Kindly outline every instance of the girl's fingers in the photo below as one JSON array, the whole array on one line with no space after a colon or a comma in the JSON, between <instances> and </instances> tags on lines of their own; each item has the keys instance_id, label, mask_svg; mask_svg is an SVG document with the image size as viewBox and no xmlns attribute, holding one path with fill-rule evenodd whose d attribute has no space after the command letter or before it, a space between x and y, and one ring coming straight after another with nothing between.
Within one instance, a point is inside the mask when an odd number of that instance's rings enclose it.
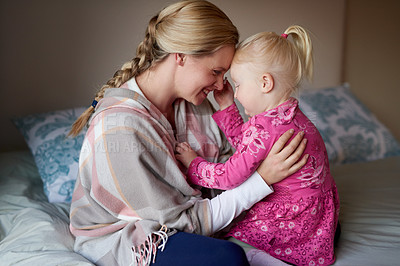
<instances>
[{"instance_id":1,"label":"girl's fingers","mask_svg":"<svg viewBox=\"0 0 400 266\"><path fill-rule=\"evenodd\" d=\"M176 146L175 151L176 153L180 153L184 150L179 146Z\"/></svg>"},{"instance_id":2,"label":"girl's fingers","mask_svg":"<svg viewBox=\"0 0 400 266\"><path fill-rule=\"evenodd\" d=\"M181 142L183 143L178 143L175 148L176 151L178 152L187 151L191 150L191 149L190 145L186 142Z\"/></svg>"}]
</instances>

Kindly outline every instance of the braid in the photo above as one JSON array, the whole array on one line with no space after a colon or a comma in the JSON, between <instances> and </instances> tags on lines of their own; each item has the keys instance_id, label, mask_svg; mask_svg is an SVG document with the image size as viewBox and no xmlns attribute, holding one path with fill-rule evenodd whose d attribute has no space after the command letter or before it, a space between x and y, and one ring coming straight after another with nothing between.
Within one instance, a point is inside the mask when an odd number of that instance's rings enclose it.
<instances>
[{"instance_id":1,"label":"braid","mask_svg":"<svg viewBox=\"0 0 400 266\"><path fill-rule=\"evenodd\" d=\"M112 78L107 81L95 95L95 99L98 103L104 96L106 89L119 87L130 79L139 75L151 67L155 63L161 60L168 54L160 50L155 39L156 27L158 18L158 14L151 19L147 28L144 40L138 45L136 52L136 57L124 64L121 69L117 70ZM87 123L91 116L95 110L94 106L90 106L74 123L71 130L68 135L74 137L79 134L79 133Z\"/></svg>"},{"instance_id":2,"label":"braid","mask_svg":"<svg viewBox=\"0 0 400 266\"><path fill-rule=\"evenodd\" d=\"M95 97L95 101L100 101L104 96L106 89L113 87L118 87L120 86L132 77L132 61L124 64L120 70L116 71L112 79L108 80L106 84L102 86L100 90L96 93ZM95 106L91 106L83 112L78 119L74 122L68 136L76 137L80 132L87 124L91 116L95 110Z\"/></svg>"}]
</instances>

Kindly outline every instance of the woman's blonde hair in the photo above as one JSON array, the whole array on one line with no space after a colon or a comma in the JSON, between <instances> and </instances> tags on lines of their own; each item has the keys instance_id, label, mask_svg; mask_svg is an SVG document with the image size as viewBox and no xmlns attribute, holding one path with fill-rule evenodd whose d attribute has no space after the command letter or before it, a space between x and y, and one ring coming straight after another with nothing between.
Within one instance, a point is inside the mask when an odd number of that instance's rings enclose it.
<instances>
[{"instance_id":1,"label":"woman's blonde hair","mask_svg":"<svg viewBox=\"0 0 400 266\"><path fill-rule=\"evenodd\" d=\"M166 58L168 54L175 53L180 53L200 56L212 54L222 47L228 45L237 45L239 38L238 31L226 14L213 4L207 1L201 0L190 0L186 1L181 1L166 7L150 20L146 30L144 40L137 46L136 55L131 61L125 63L114 75L97 93L95 97L95 101L99 101L104 97L104 93L107 88L119 87L131 78L139 75L159 62ZM68 135L76 136L88 122L95 108L91 105L74 123Z\"/></svg>"},{"instance_id":2,"label":"woman's blonde hair","mask_svg":"<svg viewBox=\"0 0 400 266\"><path fill-rule=\"evenodd\" d=\"M283 35L278 35L273 32L261 32L250 37L240 43L236 51L233 61L236 63L250 62L257 74L261 74L266 72L271 74L275 81L276 86L289 90L289 94L295 91L304 76L311 81L313 74L313 51L311 39L306 30L302 26L294 25L287 28ZM288 40L288 36L292 37L293 41Z\"/></svg>"}]
</instances>

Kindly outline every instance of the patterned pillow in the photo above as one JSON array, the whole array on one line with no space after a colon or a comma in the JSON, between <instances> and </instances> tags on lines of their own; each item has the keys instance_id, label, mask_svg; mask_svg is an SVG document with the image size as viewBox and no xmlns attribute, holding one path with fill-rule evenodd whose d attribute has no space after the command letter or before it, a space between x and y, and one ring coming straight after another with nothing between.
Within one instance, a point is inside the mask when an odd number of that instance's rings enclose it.
<instances>
[{"instance_id":1,"label":"patterned pillow","mask_svg":"<svg viewBox=\"0 0 400 266\"><path fill-rule=\"evenodd\" d=\"M71 109L31 115L13 119L14 123L24 137L33 155L41 177L44 184L44 190L50 202L70 202L74 186L78 171L78 163L80 151L84 136L84 131L74 138L68 138L66 137L73 123L86 108L75 108Z\"/></svg>"},{"instance_id":2,"label":"patterned pillow","mask_svg":"<svg viewBox=\"0 0 400 266\"><path fill-rule=\"evenodd\" d=\"M329 159L332 164L341 164L368 161L379 159L386 157L400 155L400 145L390 132L351 92L348 85L346 84L342 86L313 91L301 92L299 99L299 104L301 109L318 128L325 142Z\"/></svg>"}]
</instances>

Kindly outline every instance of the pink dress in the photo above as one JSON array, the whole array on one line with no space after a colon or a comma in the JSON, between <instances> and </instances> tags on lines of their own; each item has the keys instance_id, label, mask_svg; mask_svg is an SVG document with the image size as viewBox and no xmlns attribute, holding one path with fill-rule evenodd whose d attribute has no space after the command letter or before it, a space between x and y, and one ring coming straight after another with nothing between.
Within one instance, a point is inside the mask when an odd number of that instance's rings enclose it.
<instances>
[{"instance_id":1,"label":"pink dress","mask_svg":"<svg viewBox=\"0 0 400 266\"><path fill-rule=\"evenodd\" d=\"M236 148L236 152L224 163L211 163L199 157L193 160L188 169L188 180L193 184L211 188L229 189L237 186L246 180L256 169L265 158L275 142L283 133L292 128L297 132L303 130L308 141L304 154L310 154L307 164L294 174L273 186L275 192L256 204L245 214L244 218L232 226L227 235L265 251L277 258L296 265L330 265L335 261L334 252L334 237L339 215L339 198L334 180L330 173L328 158L323 140L315 126L302 112L298 107L298 100L292 98L275 108L250 118L248 122L244 123L235 104L222 111L216 112L213 117L232 145Z\"/></svg>"}]
</instances>

